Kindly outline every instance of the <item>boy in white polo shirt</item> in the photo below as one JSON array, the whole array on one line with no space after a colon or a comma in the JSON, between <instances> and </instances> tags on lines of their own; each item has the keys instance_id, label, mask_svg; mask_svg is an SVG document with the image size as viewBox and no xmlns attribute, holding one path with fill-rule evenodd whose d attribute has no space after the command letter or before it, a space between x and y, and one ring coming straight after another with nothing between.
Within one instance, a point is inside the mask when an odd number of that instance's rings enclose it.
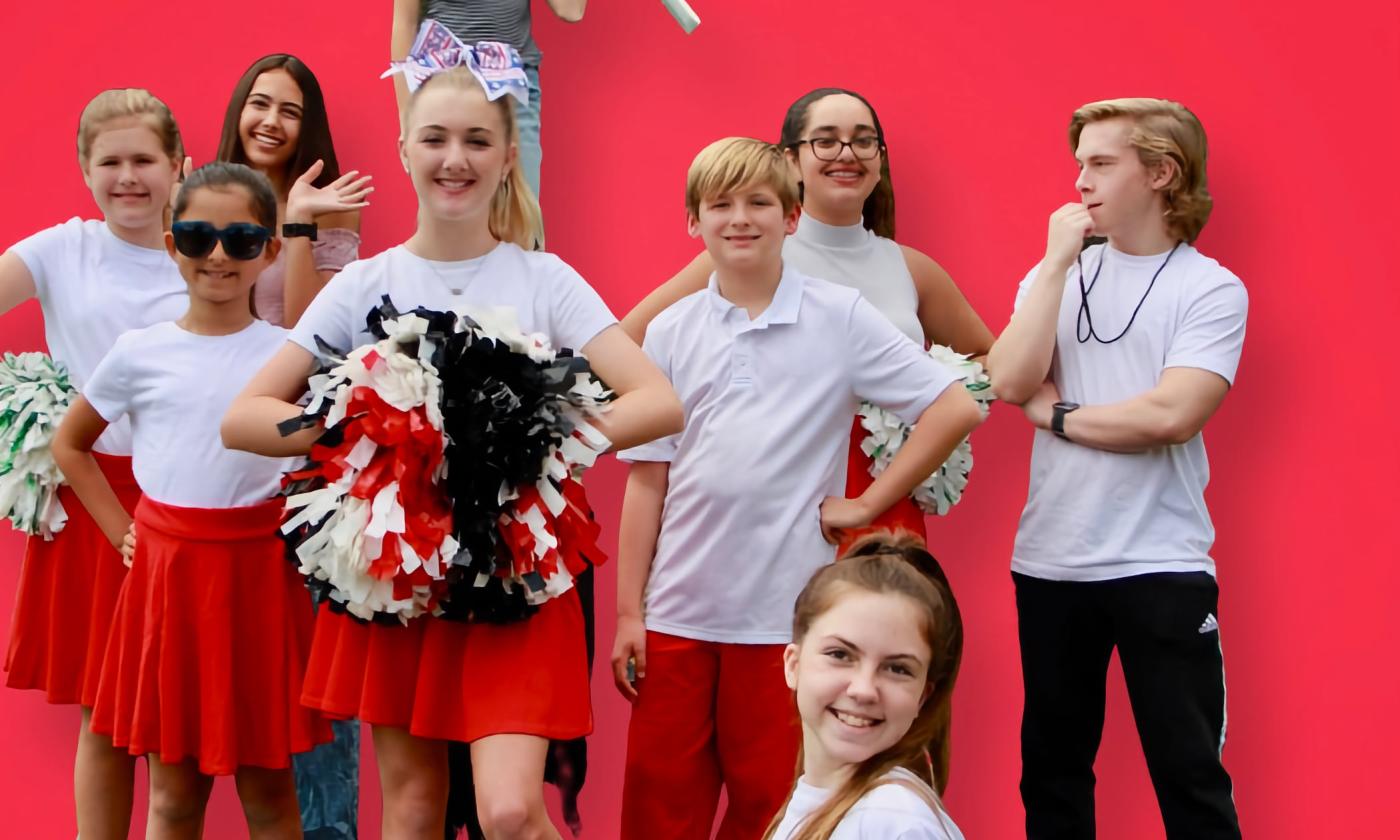
<instances>
[{"instance_id":1,"label":"boy in white polo shirt","mask_svg":"<svg viewBox=\"0 0 1400 840\"><path fill-rule=\"evenodd\" d=\"M1021 283L1012 320L990 353L999 398L1021 405L1036 428L1029 492L1012 558L1024 679L1022 795L1029 839L1095 837L1093 763L1103 726L1107 665L1116 646L1168 838L1204 840L1240 837L1230 778L1220 762L1225 733L1225 693L1212 546L1215 534L1203 497L1209 470L1201 432L1233 383L1245 333L1247 297L1240 279L1192 246L1213 205L1206 187L1206 136L1197 118L1178 103L1154 99L1122 99L1091 103L1073 113L1069 138L1081 171L1076 186L1083 199L1052 214L1045 258ZM1106 244L1082 248L1089 234L1107 237Z\"/></svg>"},{"instance_id":2,"label":"boy in white polo shirt","mask_svg":"<svg viewBox=\"0 0 1400 840\"><path fill-rule=\"evenodd\" d=\"M793 777L800 730L780 664L796 596L815 569L831 561L842 530L866 525L935 469L979 421L978 411L953 372L933 361L854 290L802 275L782 262L781 247L800 215L796 182L778 147L757 140L729 137L705 148L690 167L686 195L690 234L702 238L717 267L708 287L675 303L649 326L643 348L670 378L686 409L683 433L621 453L631 466L619 538L619 620L613 662L618 688L634 702L623 793L624 840L709 838L721 785L729 799L719 838L750 840L759 837L785 798ZM896 459L860 499L843 499L850 417L864 399L918 425Z\"/></svg>"}]
</instances>

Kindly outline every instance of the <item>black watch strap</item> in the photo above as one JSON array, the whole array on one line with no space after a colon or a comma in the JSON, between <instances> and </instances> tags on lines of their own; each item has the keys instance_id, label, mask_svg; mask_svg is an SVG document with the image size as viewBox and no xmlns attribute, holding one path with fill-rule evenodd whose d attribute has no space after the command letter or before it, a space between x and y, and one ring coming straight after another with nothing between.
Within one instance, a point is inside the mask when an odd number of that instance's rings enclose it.
<instances>
[{"instance_id":1,"label":"black watch strap","mask_svg":"<svg viewBox=\"0 0 1400 840\"><path fill-rule=\"evenodd\" d=\"M1066 415L1071 412L1080 408L1079 404L1071 402L1063 402L1058 402L1053 405L1051 423L1051 429L1054 434L1067 440L1069 440L1064 431L1064 420Z\"/></svg>"},{"instance_id":2,"label":"black watch strap","mask_svg":"<svg viewBox=\"0 0 1400 840\"><path fill-rule=\"evenodd\" d=\"M317 235L318 229L316 223L283 223L281 232L282 238L308 237L312 242L317 241Z\"/></svg>"}]
</instances>

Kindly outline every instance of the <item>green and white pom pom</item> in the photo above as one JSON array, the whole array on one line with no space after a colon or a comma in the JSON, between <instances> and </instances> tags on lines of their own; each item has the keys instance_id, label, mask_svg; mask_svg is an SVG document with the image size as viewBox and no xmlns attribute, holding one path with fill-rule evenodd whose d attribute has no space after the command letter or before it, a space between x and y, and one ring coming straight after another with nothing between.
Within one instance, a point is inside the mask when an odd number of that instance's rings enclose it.
<instances>
[{"instance_id":1,"label":"green and white pom pom","mask_svg":"<svg viewBox=\"0 0 1400 840\"><path fill-rule=\"evenodd\" d=\"M968 483L973 462L970 438L964 438L953 451L943 465L912 491L911 496L920 509L931 515L946 515L950 508L959 502ZM869 403L863 403L858 413L863 428L869 433L861 443L862 451L871 458L870 474L876 477L882 473L908 438L912 428L890 412ZM989 380L981 365L945 346L933 345L927 350L930 356L962 376L966 388L978 404L984 418L989 414L989 403L994 399Z\"/></svg>"},{"instance_id":2,"label":"green and white pom pom","mask_svg":"<svg viewBox=\"0 0 1400 840\"><path fill-rule=\"evenodd\" d=\"M66 368L42 352L28 352L17 355L6 353L0 363L0 518L8 518L16 530L50 539L64 527L68 517L57 497L63 478L52 458L50 447L54 433L77 393L70 383Z\"/></svg>"}]
</instances>

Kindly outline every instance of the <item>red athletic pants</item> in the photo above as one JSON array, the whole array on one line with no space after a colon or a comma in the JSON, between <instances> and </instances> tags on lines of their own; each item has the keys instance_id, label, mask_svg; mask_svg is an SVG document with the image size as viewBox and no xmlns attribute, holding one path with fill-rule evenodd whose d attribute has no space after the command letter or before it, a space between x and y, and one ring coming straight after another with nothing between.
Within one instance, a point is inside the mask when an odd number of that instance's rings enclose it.
<instances>
[{"instance_id":1,"label":"red athletic pants","mask_svg":"<svg viewBox=\"0 0 1400 840\"><path fill-rule=\"evenodd\" d=\"M758 840L786 798L794 780L801 731L792 694L784 682L781 645L704 642L648 631L645 676L638 681L638 695L631 716L623 796L622 840L709 840L722 785L728 802L717 840Z\"/></svg>"}]
</instances>

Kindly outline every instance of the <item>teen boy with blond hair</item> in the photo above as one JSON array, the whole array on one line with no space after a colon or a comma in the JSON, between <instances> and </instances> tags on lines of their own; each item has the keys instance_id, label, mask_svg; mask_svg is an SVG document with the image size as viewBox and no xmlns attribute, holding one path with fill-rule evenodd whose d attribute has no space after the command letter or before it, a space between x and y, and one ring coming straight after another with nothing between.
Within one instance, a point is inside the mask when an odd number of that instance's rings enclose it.
<instances>
[{"instance_id":1,"label":"teen boy with blond hair","mask_svg":"<svg viewBox=\"0 0 1400 840\"><path fill-rule=\"evenodd\" d=\"M1212 525L1203 497L1209 471L1201 430L1222 403L1234 379L1245 333L1247 297L1240 279L1192 246L1213 207L1206 185L1206 138L1198 118L1178 103L1155 99L1118 99L1086 104L1071 117L1070 145L1081 170L1076 185L1082 199L1052 214L1045 257L1021 282L1014 315L988 356L996 393L1018 405L1036 427L1029 492L1012 555L1024 680L1021 787L1029 839L1095 837L1093 762L1102 732L1107 663L1117 647L1143 748L1169 838L1199 840L1240 837L1230 779L1221 762L1226 719ZM1106 243L1083 248L1090 235L1106 237Z\"/></svg>"}]
</instances>

